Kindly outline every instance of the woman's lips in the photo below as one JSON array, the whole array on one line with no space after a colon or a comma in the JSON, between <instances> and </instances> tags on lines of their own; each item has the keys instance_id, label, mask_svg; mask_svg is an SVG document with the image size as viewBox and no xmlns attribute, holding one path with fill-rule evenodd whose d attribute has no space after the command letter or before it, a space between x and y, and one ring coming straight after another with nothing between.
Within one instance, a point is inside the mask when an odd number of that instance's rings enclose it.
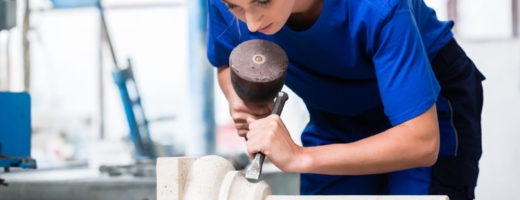
<instances>
[{"instance_id":1,"label":"woman's lips","mask_svg":"<svg viewBox=\"0 0 520 200\"><path fill-rule=\"evenodd\" d=\"M263 28L258 30L260 32L265 33L269 32L270 28L271 30L272 24L272 23L267 26Z\"/></svg>"}]
</instances>

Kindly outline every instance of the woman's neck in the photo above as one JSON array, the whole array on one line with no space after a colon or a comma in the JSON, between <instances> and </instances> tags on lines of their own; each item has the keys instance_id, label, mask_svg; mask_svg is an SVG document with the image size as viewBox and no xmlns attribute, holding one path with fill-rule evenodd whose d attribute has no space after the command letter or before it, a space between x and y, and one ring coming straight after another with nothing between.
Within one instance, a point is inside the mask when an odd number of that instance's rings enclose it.
<instances>
[{"instance_id":1,"label":"woman's neck","mask_svg":"<svg viewBox=\"0 0 520 200\"><path fill-rule=\"evenodd\" d=\"M293 11L286 24L292 29L296 31L303 31L308 29L312 27L312 25L316 22L320 15L322 11L323 3L324 0L297 0Z\"/></svg>"}]
</instances>

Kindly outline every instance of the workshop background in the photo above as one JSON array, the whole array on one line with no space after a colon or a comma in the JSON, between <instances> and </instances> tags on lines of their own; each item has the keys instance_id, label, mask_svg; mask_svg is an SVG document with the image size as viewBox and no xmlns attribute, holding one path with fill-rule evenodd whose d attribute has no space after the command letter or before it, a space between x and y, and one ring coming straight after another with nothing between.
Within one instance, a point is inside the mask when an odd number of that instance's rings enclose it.
<instances>
[{"instance_id":1,"label":"workshop background","mask_svg":"<svg viewBox=\"0 0 520 200\"><path fill-rule=\"evenodd\" d=\"M244 139L238 138L229 114L228 105L217 84L214 70L206 60L204 48L205 15L203 1L186 0L104 0L100 4L95 0L17 0L17 27L0 32L0 92L29 92L31 100L31 139L30 157L36 161L37 169L11 169L9 173L0 172L0 176L9 186L0 186L0 200L21 199L89 199L155 199L155 181L152 161L146 156L197 156L209 154L221 155L233 161L235 166L244 166ZM456 22L454 31L458 41L487 79L483 82L485 100L482 118L484 152L480 164L481 171L476 192L477 200L518 199L517 191L520 187L520 111L520 52L518 0L425 0L427 4L435 9L440 19L452 19ZM301 145L299 134L308 121L308 114L302 100L285 87L290 97L285 107L282 117L295 141ZM273 178L269 184L297 186L297 175L284 178ZM138 149L135 143L153 141L154 151L144 148ZM144 128L137 130L130 130L131 118ZM296 193L293 188L276 193ZM141 99L132 103L125 96ZM132 133L146 134L137 139ZM131 117L126 108L133 108ZM132 75L127 70L131 62ZM1 4L13 0L0 0Z\"/></svg>"}]
</instances>

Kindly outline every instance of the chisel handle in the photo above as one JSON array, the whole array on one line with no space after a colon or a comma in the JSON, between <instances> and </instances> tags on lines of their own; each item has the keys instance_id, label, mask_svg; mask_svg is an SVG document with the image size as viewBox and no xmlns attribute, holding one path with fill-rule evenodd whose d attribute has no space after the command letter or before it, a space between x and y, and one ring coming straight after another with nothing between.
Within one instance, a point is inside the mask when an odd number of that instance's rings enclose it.
<instances>
[{"instance_id":1,"label":"chisel handle","mask_svg":"<svg viewBox=\"0 0 520 200\"><path fill-rule=\"evenodd\" d=\"M281 114L286 101L288 100L288 96L286 92L280 91L278 94L277 98L276 98L272 112L272 114L275 114L280 116Z\"/></svg>"},{"instance_id":2,"label":"chisel handle","mask_svg":"<svg viewBox=\"0 0 520 200\"><path fill-rule=\"evenodd\" d=\"M273 107L272 114L275 114L280 116L281 114L286 101L288 100L288 96L286 92L280 91L278 94ZM265 159L265 154L261 153L256 153L253 161L258 161L260 165L261 166L262 166Z\"/></svg>"}]
</instances>

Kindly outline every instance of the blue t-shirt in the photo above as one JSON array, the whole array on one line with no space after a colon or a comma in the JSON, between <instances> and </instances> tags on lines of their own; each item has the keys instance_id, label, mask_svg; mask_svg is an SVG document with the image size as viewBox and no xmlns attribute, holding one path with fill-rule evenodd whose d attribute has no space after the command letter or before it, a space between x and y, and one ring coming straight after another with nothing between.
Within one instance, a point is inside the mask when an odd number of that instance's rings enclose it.
<instances>
[{"instance_id":1,"label":"blue t-shirt","mask_svg":"<svg viewBox=\"0 0 520 200\"><path fill-rule=\"evenodd\" d=\"M245 23L238 22L224 4L218 0L209 0L209 17L208 58L213 65L218 67L228 64L230 51L241 42L252 39L263 39L275 42L286 51L290 62L286 85L301 97L308 107L346 116L356 116L382 103L386 114L393 126L402 123L426 111L436 100L440 88L431 69L430 61L436 54L453 36L451 32L452 22L440 22L436 17L434 11L426 6L422 0L325 0L322 12L317 21L310 29L302 32L296 32L285 26L277 33L271 36L256 32L249 32Z\"/></svg>"},{"instance_id":2,"label":"blue t-shirt","mask_svg":"<svg viewBox=\"0 0 520 200\"><path fill-rule=\"evenodd\" d=\"M299 32L291 30L288 26L284 26L278 33L271 35L249 32L246 24L236 19L221 0L209 0L208 58L212 65L219 67L228 64L230 52L241 42L252 39L262 39L274 42L285 50L289 58L289 69L286 81L286 85L302 98L310 112L310 121L302 135L303 146L311 146L351 142L365 138L411 119L421 114L431 107L438 99L440 88L431 67L430 62L441 48L453 38L451 30L453 22L443 22L438 20L433 9L427 7L422 0L324 0L323 9L318 19L310 29ZM306 187L312 181L312 176L302 177L302 190L311 189L317 185ZM441 152L452 152L453 145L445 148L441 147ZM335 181L335 177L328 176L330 184ZM316 194L311 191L302 191L302 194ZM377 191L365 191L369 194L377 194Z\"/></svg>"}]
</instances>

